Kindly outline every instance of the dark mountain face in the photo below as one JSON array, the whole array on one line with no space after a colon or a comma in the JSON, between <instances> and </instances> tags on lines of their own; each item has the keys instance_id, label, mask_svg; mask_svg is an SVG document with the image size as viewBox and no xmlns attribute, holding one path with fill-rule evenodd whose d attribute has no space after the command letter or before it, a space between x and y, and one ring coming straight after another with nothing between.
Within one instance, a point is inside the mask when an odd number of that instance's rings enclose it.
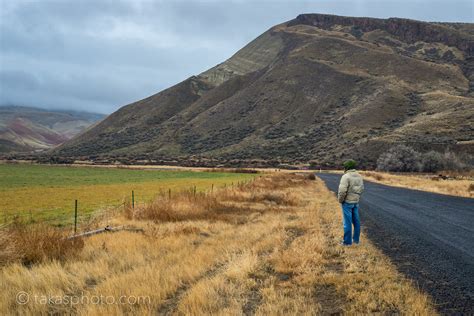
<instances>
[{"instance_id":1,"label":"dark mountain face","mask_svg":"<svg viewBox=\"0 0 474 316\"><path fill-rule=\"evenodd\" d=\"M46 150L58 145L70 139L90 126L105 117L101 114L70 111L57 111L47 110L29 107L15 106L0 106L0 153L23 152L28 152L36 150Z\"/></svg>"},{"instance_id":2,"label":"dark mountain face","mask_svg":"<svg viewBox=\"0 0 474 316\"><path fill-rule=\"evenodd\" d=\"M356 18L314 14L304 14L291 21L275 26L250 43L225 62L157 94L122 108L93 128L59 147L52 154L71 157L88 156L168 159L197 157L226 162L233 160L254 160L315 161L322 164L335 164L348 157L356 158L369 165L375 161L379 154L396 143L404 142L420 150L449 150L473 153L474 141L474 24L430 23L401 19L388 19Z\"/></svg>"}]
</instances>

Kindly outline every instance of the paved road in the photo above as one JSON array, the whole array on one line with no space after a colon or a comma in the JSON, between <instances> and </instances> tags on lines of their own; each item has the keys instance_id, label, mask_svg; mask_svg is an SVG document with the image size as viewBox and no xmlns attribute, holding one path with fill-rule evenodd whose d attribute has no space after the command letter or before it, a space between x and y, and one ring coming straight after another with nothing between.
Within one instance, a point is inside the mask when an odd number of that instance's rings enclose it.
<instances>
[{"instance_id":1,"label":"paved road","mask_svg":"<svg viewBox=\"0 0 474 316\"><path fill-rule=\"evenodd\" d=\"M392 187L365 181L365 191L360 202L362 226L368 237L388 256L392 259L399 271L417 282L419 286L431 295L441 313L474 313L474 199L456 197L408 189ZM326 184L330 190L336 191L341 175L333 174L317 174Z\"/></svg>"}]
</instances>

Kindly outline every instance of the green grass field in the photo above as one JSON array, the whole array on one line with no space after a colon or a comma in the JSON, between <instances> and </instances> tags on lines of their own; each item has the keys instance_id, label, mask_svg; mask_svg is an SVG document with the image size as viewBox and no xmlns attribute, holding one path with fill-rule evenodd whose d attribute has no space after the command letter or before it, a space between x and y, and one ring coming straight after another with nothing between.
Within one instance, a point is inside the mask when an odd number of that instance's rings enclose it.
<instances>
[{"instance_id":1,"label":"green grass field","mask_svg":"<svg viewBox=\"0 0 474 316\"><path fill-rule=\"evenodd\" d=\"M60 223L66 221L70 221L74 210L74 201L78 199L79 209L79 214L83 216L102 209L120 205L130 198L133 189L136 203L148 201L161 191L174 192L195 187L197 191L210 190L212 185L216 188L252 179L255 175L249 174L213 172L148 170L138 170L113 168L79 167L0 164L0 222L10 221L14 216L21 216L33 221L54 221Z\"/></svg>"}]
</instances>

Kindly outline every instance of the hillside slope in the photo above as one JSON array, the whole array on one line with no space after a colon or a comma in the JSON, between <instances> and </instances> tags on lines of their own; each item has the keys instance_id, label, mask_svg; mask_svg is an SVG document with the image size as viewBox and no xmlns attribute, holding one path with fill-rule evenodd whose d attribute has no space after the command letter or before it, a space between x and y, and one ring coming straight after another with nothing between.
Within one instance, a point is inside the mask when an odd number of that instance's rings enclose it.
<instances>
[{"instance_id":1,"label":"hillside slope","mask_svg":"<svg viewBox=\"0 0 474 316\"><path fill-rule=\"evenodd\" d=\"M288 22L275 26L250 43L225 62L146 99L127 105L87 132L59 147L53 154L65 156L128 157L135 159L211 159L225 163L244 160L316 161L322 164L334 164L347 157L355 157L369 164L374 162L380 153L397 142L405 142L423 151L430 149L459 151L473 153L474 127L474 24L444 23L431 23L395 18L388 19L356 18L314 14L303 14Z\"/></svg>"},{"instance_id":2,"label":"hillside slope","mask_svg":"<svg viewBox=\"0 0 474 316\"><path fill-rule=\"evenodd\" d=\"M68 111L54 111L28 107L12 106L2 106L0 109L0 153L19 152L26 152L34 150L43 150L51 148L60 144L72 138L99 120L103 119L104 115L91 113Z\"/></svg>"}]
</instances>

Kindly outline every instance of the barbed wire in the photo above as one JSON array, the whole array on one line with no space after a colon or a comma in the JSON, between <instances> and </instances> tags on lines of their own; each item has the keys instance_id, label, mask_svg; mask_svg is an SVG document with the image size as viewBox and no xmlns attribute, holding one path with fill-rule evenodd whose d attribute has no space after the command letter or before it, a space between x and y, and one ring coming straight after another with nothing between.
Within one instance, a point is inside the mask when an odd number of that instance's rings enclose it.
<instances>
[{"instance_id":1,"label":"barbed wire","mask_svg":"<svg viewBox=\"0 0 474 316\"><path fill-rule=\"evenodd\" d=\"M215 190L224 189L246 184L253 181L254 179L233 182L229 184L225 183L220 185L211 184L210 188L204 189L200 186L199 190L195 184L187 188L173 189L170 188L166 189L161 188L156 193L150 194L141 194L135 191L129 196L124 196L121 198L114 199L115 203L111 201L111 203L84 203L84 201L79 201L79 213L76 218L74 207L69 210L62 208L57 208L42 210L25 210L12 213L5 211L0 216L0 229L3 229L18 221L24 223L35 223L48 224L60 226L72 226L76 220L79 226L95 218L117 212L117 210L132 204L138 205L142 203L149 203L158 198L169 195L171 192L174 194L186 192L203 193L209 193Z\"/></svg>"}]
</instances>

